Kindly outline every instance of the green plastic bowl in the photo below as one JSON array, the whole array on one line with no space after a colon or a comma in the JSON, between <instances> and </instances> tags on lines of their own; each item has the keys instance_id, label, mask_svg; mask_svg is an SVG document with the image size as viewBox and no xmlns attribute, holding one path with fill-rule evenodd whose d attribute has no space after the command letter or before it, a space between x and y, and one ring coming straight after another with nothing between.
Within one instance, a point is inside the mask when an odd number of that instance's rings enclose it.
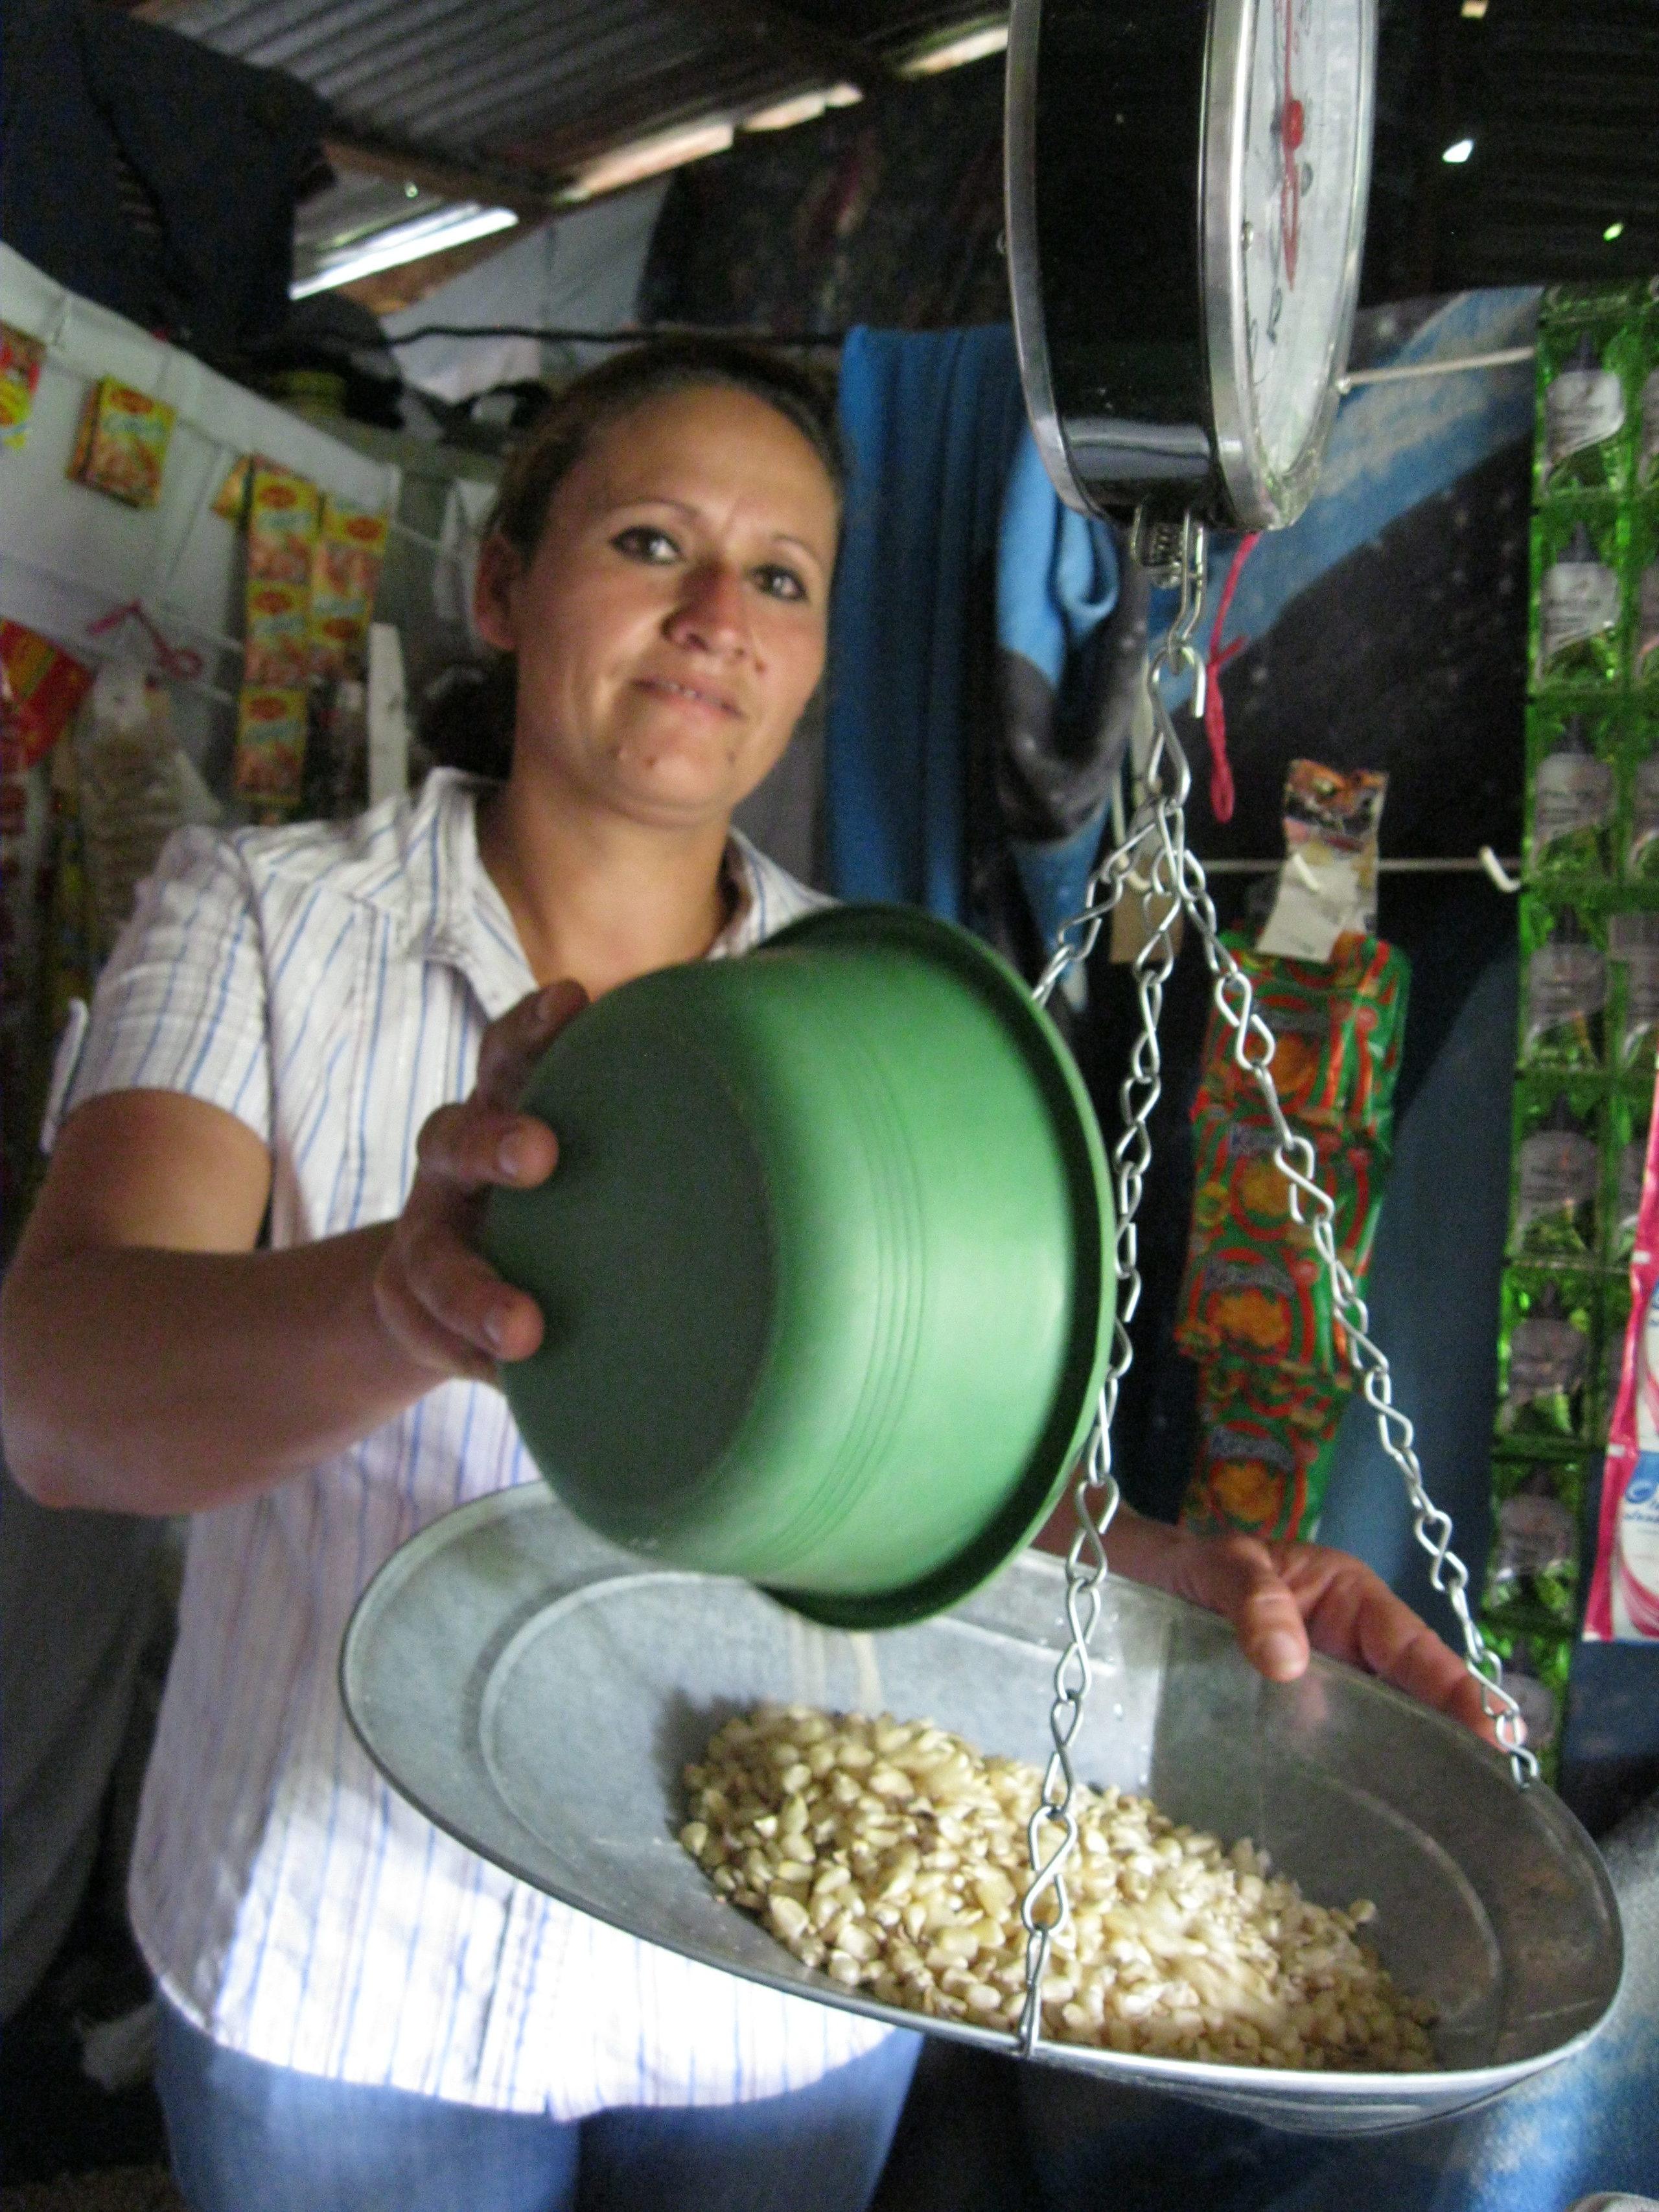
<instances>
[{"instance_id":1,"label":"green plastic bowl","mask_svg":"<svg viewBox=\"0 0 1659 2212\"><path fill-rule=\"evenodd\" d=\"M748 1577L813 1617L846 1628L897 1626L951 1606L995 1571L1042 1524L1086 1438L1103 1371L1114 1310L1112 1215L1100 1133L1066 1048L1013 970L966 932L906 908L846 905L807 916L744 958L677 965L618 988L579 1015L547 1049L521 1101L557 1133L560 1164L538 1190L492 1194L483 1248L501 1276L538 1299L547 1326L539 1352L501 1370L502 1384L532 1457L570 1510L605 1536L663 1563Z\"/></svg>"}]
</instances>

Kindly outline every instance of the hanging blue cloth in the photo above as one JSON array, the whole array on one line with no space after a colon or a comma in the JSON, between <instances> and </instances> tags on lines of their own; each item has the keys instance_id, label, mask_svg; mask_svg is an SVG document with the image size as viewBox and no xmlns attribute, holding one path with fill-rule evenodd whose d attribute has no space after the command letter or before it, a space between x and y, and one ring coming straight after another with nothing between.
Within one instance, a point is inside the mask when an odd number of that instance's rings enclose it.
<instances>
[{"instance_id":1,"label":"hanging blue cloth","mask_svg":"<svg viewBox=\"0 0 1659 2212\"><path fill-rule=\"evenodd\" d=\"M831 682L826 724L825 792L830 887L842 898L894 900L923 906L951 920L966 921L967 713L974 577L993 560L1010 459L1024 420L1011 331L1000 326L915 334L854 329L842 349L840 409L852 466L830 634Z\"/></svg>"},{"instance_id":2,"label":"hanging blue cloth","mask_svg":"<svg viewBox=\"0 0 1659 2212\"><path fill-rule=\"evenodd\" d=\"M1102 664L1089 649L1119 602L1120 568L1112 532L1066 507L1057 496L1027 427L1015 447L1000 518L996 584L997 660L1001 725L998 745L998 793L1018 872L1045 952L1052 950L1064 922L1079 908L1101 841L1110 787L1128 731L1125 717L1120 735L1102 731Z\"/></svg>"},{"instance_id":3,"label":"hanging blue cloth","mask_svg":"<svg viewBox=\"0 0 1659 2212\"><path fill-rule=\"evenodd\" d=\"M1111 532L1066 509L1048 483L1025 422L1011 331L995 327L934 333L853 331L842 353L840 413L852 468L831 629L825 784L830 885L840 896L915 902L956 921L986 922L969 910L969 788L978 732L981 783L975 836L992 832L1007 849L1045 950L1083 895L1128 717L1110 706L1123 690L1112 654L1092 650L1120 599L1118 558Z\"/></svg>"}]
</instances>

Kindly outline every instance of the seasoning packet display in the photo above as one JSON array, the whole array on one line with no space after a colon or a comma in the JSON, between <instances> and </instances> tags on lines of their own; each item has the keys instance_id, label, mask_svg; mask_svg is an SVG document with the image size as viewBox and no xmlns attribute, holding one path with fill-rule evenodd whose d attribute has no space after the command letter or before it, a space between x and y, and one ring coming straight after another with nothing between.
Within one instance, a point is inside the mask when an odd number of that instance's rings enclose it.
<instances>
[{"instance_id":1,"label":"seasoning packet display","mask_svg":"<svg viewBox=\"0 0 1659 2212\"><path fill-rule=\"evenodd\" d=\"M1601 1146L1604 1104L1596 1080L1534 1077L1517 1082L1514 1113L1513 1181L1509 1252L1510 1259L1581 1267L1595 1267L1601 1255L1604 1171Z\"/></svg>"},{"instance_id":2,"label":"seasoning packet display","mask_svg":"<svg viewBox=\"0 0 1659 2212\"><path fill-rule=\"evenodd\" d=\"M250 586L256 583L289 586L308 593L313 550L320 527L320 495L313 484L299 475L256 459L253 464L247 523L247 571Z\"/></svg>"},{"instance_id":3,"label":"seasoning packet display","mask_svg":"<svg viewBox=\"0 0 1659 2212\"><path fill-rule=\"evenodd\" d=\"M1498 1401L1494 1431L1499 1439L1525 1446L1581 1444L1589 1439L1595 1382L1595 1345L1599 1300L1595 1275L1518 1267L1508 1271L1503 1285L1498 1361Z\"/></svg>"},{"instance_id":4,"label":"seasoning packet display","mask_svg":"<svg viewBox=\"0 0 1659 2212\"><path fill-rule=\"evenodd\" d=\"M1638 910L1609 914L1606 926L1613 1014L1612 1063L1616 1072L1650 1077L1659 1060L1659 911Z\"/></svg>"},{"instance_id":5,"label":"seasoning packet display","mask_svg":"<svg viewBox=\"0 0 1659 2212\"><path fill-rule=\"evenodd\" d=\"M1589 1072L1602 1066L1608 987L1605 921L1591 910L1571 905L1555 907L1533 897L1523 902L1521 917L1522 978L1520 1063L1522 1067Z\"/></svg>"},{"instance_id":6,"label":"seasoning packet display","mask_svg":"<svg viewBox=\"0 0 1659 2212\"><path fill-rule=\"evenodd\" d=\"M211 504L211 512L240 527L245 525L253 471L256 466L272 467L276 466L258 455L242 455L232 465Z\"/></svg>"},{"instance_id":7,"label":"seasoning packet display","mask_svg":"<svg viewBox=\"0 0 1659 2212\"><path fill-rule=\"evenodd\" d=\"M152 507L159 501L167 449L175 420L174 409L107 376L95 384L88 395L67 472L70 477L136 507Z\"/></svg>"},{"instance_id":8,"label":"seasoning packet display","mask_svg":"<svg viewBox=\"0 0 1659 2212\"><path fill-rule=\"evenodd\" d=\"M1206 1368L1200 1379L1198 1454L1180 1514L1181 1524L1208 1533L1244 1532L1267 1540L1313 1536L1328 1482L1334 1437L1350 1391L1336 1382L1292 1378L1255 1362L1219 1362Z\"/></svg>"},{"instance_id":9,"label":"seasoning packet display","mask_svg":"<svg viewBox=\"0 0 1659 2212\"><path fill-rule=\"evenodd\" d=\"M309 652L308 603L307 592L298 586L252 581L246 594L244 682L250 687L302 688L307 679Z\"/></svg>"},{"instance_id":10,"label":"seasoning packet display","mask_svg":"<svg viewBox=\"0 0 1659 2212\"><path fill-rule=\"evenodd\" d=\"M1595 884L1607 878L1616 808L1617 725L1613 716L1534 707L1528 722L1528 822L1525 867L1528 879L1539 884Z\"/></svg>"},{"instance_id":11,"label":"seasoning packet display","mask_svg":"<svg viewBox=\"0 0 1659 2212\"><path fill-rule=\"evenodd\" d=\"M1518 1630L1540 1626L1552 1631L1575 1629L1580 1598L1580 1530L1585 1493L1585 1463L1582 1459L1504 1458L1495 1460L1492 1468L1493 1530L1488 1558L1483 1607L1486 1620Z\"/></svg>"},{"instance_id":12,"label":"seasoning packet display","mask_svg":"<svg viewBox=\"0 0 1659 2212\"><path fill-rule=\"evenodd\" d=\"M296 806L301 792L307 724L307 696L304 689L246 686L240 694L233 774L234 788L249 802L256 818L265 822L286 820Z\"/></svg>"},{"instance_id":13,"label":"seasoning packet display","mask_svg":"<svg viewBox=\"0 0 1659 2212\"><path fill-rule=\"evenodd\" d=\"M19 448L23 445L45 358L46 348L39 339L0 321L0 450Z\"/></svg>"},{"instance_id":14,"label":"seasoning packet display","mask_svg":"<svg viewBox=\"0 0 1659 2212\"><path fill-rule=\"evenodd\" d=\"M1626 491L1632 479L1634 458L1632 396L1640 351L1637 332L1616 317L1546 322L1540 329L1537 358L1539 396L1535 484L1540 499L1576 490Z\"/></svg>"},{"instance_id":15,"label":"seasoning packet display","mask_svg":"<svg viewBox=\"0 0 1659 2212\"><path fill-rule=\"evenodd\" d=\"M1620 686L1625 672L1625 518L1619 505L1601 499L1545 509L1534 518L1530 665L1534 684L1610 694Z\"/></svg>"},{"instance_id":16,"label":"seasoning packet display","mask_svg":"<svg viewBox=\"0 0 1659 2212\"><path fill-rule=\"evenodd\" d=\"M389 526L388 517L358 509L330 495L324 500L319 532L313 551L310 589L309 653L311 673L325 677L362 676L365 663L367 635L383 561Z\"/></svg>"}]
</instances>

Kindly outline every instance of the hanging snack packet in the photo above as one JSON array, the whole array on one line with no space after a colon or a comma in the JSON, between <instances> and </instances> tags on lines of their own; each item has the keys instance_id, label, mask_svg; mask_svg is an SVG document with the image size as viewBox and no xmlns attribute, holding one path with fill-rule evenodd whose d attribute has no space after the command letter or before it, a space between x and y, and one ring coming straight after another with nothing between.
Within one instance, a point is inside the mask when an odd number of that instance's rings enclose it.
<instances>
[{"instance_id":1,"label":"hanging snack packet","mask_svg":"<svg viewBox=\"0 0 1659 2212\"><path fill-rule=\"evenodd\" d=\"M46 350L40 341L0 321L0 450L22 447Z\"/></svg>"},{"instance_id":2,"label":"hanging snack packet","mask_svg":"<svg viewBox=\"0 0 1659 2212\"><path fill-rule=\"evenodd\" d=\"M1256 942L1261 952L1316 962L1328 961L1340 941L1352 934L1369 935L1376 927L1379 822L1386 795L1387 775L1374 771L1338 771L1310 760L1292 759L1286 769L1283 818L1287 860L1281 871L1272 909Z\"/></svg>"},{"instance_id":3,"label":"hanging snack packet","mask_svg":"<svg viewBox=\"0 0 1659 2212\"><path fill-rule=\"evenodd\" d=\"M1375 938L1349 938L1329 964L1261 954L1244 936L1229 931L1223 939L1253 985L1255 1007L1276 1040L1271 1068L1285 1112L1300 1129L1368 1137L1386 1146L1391 1137L1393 1095L1403 1042L1410 966L1404 955ZM1199 1110L1259 1120L1263 1111L1255 1079L1239 1068L1232 1051L1232 1033L1212 1012L1206 1038L1195 1117Z\"/></svg>"},{"instance_id":4,"label":"hanging snack packet","mask_svg":"<svg viewBox=\"0 0 1659 2212\"><path fill-rule=\"evenodd\" d=\"M1528 735L1545 746L1532 769L1527 873L1532 880L1600 879L1607 872L1607 841L1614 814L1615 773L1612 759L1598 757L1585 715L1575 713L1564 717L1540 718L1540 726Z\"/></svg>"},{"instance_id":5,"label":"hanging snack packet","mask_svg":"<svg viewBox=\"0 0 1659 2212\"><path fill-rule=\"evenodd\" d=\"M1541 497L1565 489L1624 491L1631 480L1632 444L1626 386L1621 370L1635 341L1616 325L1574 324L1540 330L1538 370L1540 395L1537 488Z\"/></svg>"},{"instance_id":6,"label":"hanging snack packet","mask_svg":"<svg viewBox=\"0 0 1659 2212\"><path fill-rule=\"evenodd\" d=\"M1200 1379L1198 1442L1194 1467L1181 1510L1182 1525L1214 1534L1242 1531L1267 1540L1312 1538L1322 1504L1335 1435L1351 1392L1347 1382L1297 1381L1253 1362L1222 1362L1206 1367Z\"/></svg>"},{"instance_id":7,"label":"hanging snack packet","mask_svg":"<svg viewBox=\"0 0 1659 2212\"><path fill-rule=\"evenodd\" d=\"M245 687L240 695L233 775L235 792L248 801L257 820L268 822L285 820L297 806L302 786L307 718L307 692L302 689Z\"/></svg>"},{"instance_id":8,"label":"hanging snack packet","mask_svg":"<svg viewBox=\"0 0 1659 2212\"><path fill-rule=\"evenodd\" d=\"M1613 914L1607 917L1608 958L1616 986L1615 1069L1650 1079L1659 1060L1659 911Z\"/></svg>"},{"instance_id":9,"label":"hanging snack packet","mask_svg":"<svg viewBox=\"0 0 1659 2212\"><path fill-rule=\"evenodd\" d=\"M174 409L107 376L94 385L88 396L67 472L69 477L139 508L158 504L167 450L175 418Z\"/></svg>"},{"instance_id":10,"label":"hanging snack packet","mask_svg":"<svg viewBox=\"0 0 1659 2212\"><path fill-rule=\"evenodd\" d=\"M1599 1137L1602 1106L1593 1085L1544 1082L1536 1079L1517 1086L1515 1115L1516 1144L1510 1256L1520 1260L1589 1267L1598 1256L1598 1218L1602 1170Z\"/></svg>"},{"instance_id":11,"label":"hanging snack packet","mask_svg":"<svg viewBox=\"0 0 1659 2212\"><path fill-rule=\"evenodd\" d=\"M1570 1630L1576 1625L1579 1590L1579 1529L1583 1502L1583 1462L1577 1460L1499 1460L1492 1467L1493 1532L1489 1553L1483 1610L1486 1619L1523 1629L1531 1623Z\"/></svg>"},{"instance_id":12,"label":"hanging snack packet","mask_svg":"<svg viewBox=\"0 0 1659 2212\"><path fill-rule=\"evenodd\" d=\"M21 767L26 771L52 751L94 682L91 672L57 646L19 623L0 621L0 682L4 683L7 738L21 750Z\"/></svg>"},{"instance_id":13,"label":"hanging snack packet","mask_svg":"<svg viewBox=\"0 0 1659 2212\"><path fill-rule=\"evenodd\" d=\"M1290 1208L1291 1185L1274 1162L1277 1134L1267 1123L1197 1110L1194 1117L1195 1149L1192 1254L1194 1258L1220 1238L1242 1236L1267 1249L1285 1248L1297 1254L1314 1255L1310 1224L1293 1220ZM1365 1271L1380 1206L1381 1163L1374 1146L1322 1133L1314 1137L1316 1180L1335 1201L1334 1227L1339 1256L1356 1275Z\"/></svg>"},{"instance_id":14,"label":"hanging snack packet","mask_svg":"<svg viewBox=\"0 0 1659 2212\"><path fill-rule=\"evenodd\" d=\"M1203 1364L1222 1358L1262 1361L1290 1377L1329 1377L1347 1373L1347 1333L1336 1316L1334 1298L1325 1271L1310 1252L1297 1253L1286 1246L1233 1232L1194 1246L1182 1284L1173 1333L1178 1345Z\"/></svg>"},{"instance_id":15,"label":"hanging snack packet","mask_svg":"<svg viewBox=\"0 0 1659 2212\"><path fill-rule=\"evenodd\" d=\"M305 477L255 459L248 509L247 573L250 582L289 586L308 594L313 549L319 532L320 497L316 487Z\"/></svg>"},{"instance_id":16,"label":"hanging snack packet","mask_svg":"<svg viewBox=\"0 0 1659 2212\"><path fill-rule=\"evenodd\" d=\"M330 495L324 500L319 535L313 553L311 579L310 673L326 677L362 676L366 664L367 638L386 543L389 518L356 508Z\"/></svg>"},{"instance_id":17,"label":"hanging snack packet","mask_svg":"<svg viewBox=\"0 0 1659 2212\"><path fill-rule=\"evenodd\" d=\"M1618 508L1599 502L1593 511L1570 507L1541 513L1534 520L1533 569L1535 579L1531 659L1534 679L1540 684L1614 688L1623 675L1620 523Z\"/></svg>"},{"instance_id":18,"label":"hanging snack packet","mask_svg":"<svg viewBox=\"0 0 1659 2212\"><path fill-rule=\"evenodd\" d=\"M1498 1438L1522 1444L1583 1443L1589 1434L1596 1301L1595 1277L1515 1269L1507 1273L1503 1287L1499 1363L1499 1401L1495 1426Z\"/></svg>"},{"instance_id":19,"label":"hanging snack packet","mask_svg":"<svg viewBox=\"0 0 1659 2212\"><path fill-rule=\"evenodd\" d=\"M1520 1060L1522 1066L1590 1071L1601 1066L1607 990L1607 961L1602 945L1595 940L1597 926L1571 908L1556 912L1531 898L1522 903L1522 932L1524 965Z\"/></svg>"}]
</instances>

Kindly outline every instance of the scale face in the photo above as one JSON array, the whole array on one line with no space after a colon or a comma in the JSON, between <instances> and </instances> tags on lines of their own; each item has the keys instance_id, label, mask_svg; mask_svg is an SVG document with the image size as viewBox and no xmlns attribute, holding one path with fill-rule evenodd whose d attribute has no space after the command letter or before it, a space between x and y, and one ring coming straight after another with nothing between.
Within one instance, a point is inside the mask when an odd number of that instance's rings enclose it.
<instances>
[{"instance_id":1,"label":"scale face","mask_svg":"<svg viewBox=\"0 0 1659 2212\"><path fill-rule=\"evenodd\" d=\"M1085 512L1171 520L1187 513L1215 527L1272 528L1292 522L1310 496L1336 408L1357 301L1372 137L1376 0L1012 0L1006 112L1007 241L1015 329L1025 395L1039 448L1060 496Z\"/></svg>"}]
</instances>

